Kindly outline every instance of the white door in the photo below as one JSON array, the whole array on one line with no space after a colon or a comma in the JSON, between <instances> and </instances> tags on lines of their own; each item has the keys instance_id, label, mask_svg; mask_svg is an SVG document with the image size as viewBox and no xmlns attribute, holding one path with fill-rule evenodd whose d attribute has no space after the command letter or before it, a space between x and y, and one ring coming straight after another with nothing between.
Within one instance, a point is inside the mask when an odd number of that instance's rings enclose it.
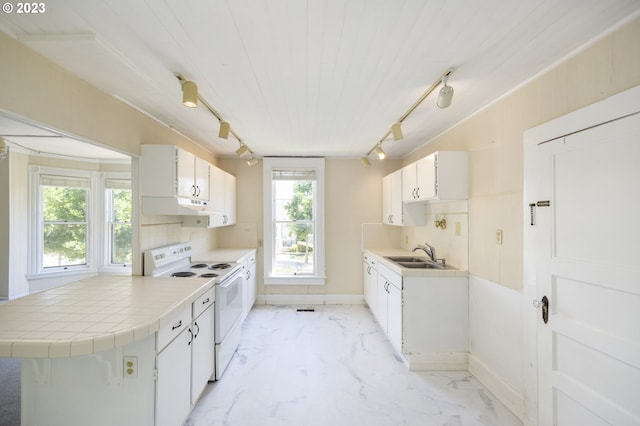
<instances>
[{"instance_id":1,"label":"white door","mask_svg":"<svg viewBox=\"0 0 640 426\"><path fill-rule=\"evenodd\" d=\"M549 299L548 323L544 323L540 311L538 319L538 425L640 425L640 115L637 114L539 145L537 160L539 180L534 184L536 200L525 200L529 203L549 200L549 207L535 207L534 228L538 300L545 296Z\"/></svg>"}]
</instances>

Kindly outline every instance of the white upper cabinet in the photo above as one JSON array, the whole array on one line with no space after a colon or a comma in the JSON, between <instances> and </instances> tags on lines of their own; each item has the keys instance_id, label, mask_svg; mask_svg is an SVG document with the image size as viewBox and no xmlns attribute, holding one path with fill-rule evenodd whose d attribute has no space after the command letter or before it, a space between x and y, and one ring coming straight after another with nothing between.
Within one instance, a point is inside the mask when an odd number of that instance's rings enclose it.
<instances>
[{"instance_id":1,"label":"white upper cabinet","mask_svg":"<svg viewBox=\"0 0 640 426\"><path fill-rule=\"evenodd\" d=\"M398 170L382 178L382 223L387 225L408 226L421 226L425 224L425 211L423 206L412 206L403 204L402 194L403 188L403 177L402 170Z\"/></svg>"},{"instance_id":2,"label":"white upper cabinet","mask_svg":"<svg viewBox=\"0 0 640 426\"><path fill-rule=\"evenodd\" d=\"M209 164L204 160L197 157L191 153L172 145L149 145L143 144L141 150L142 154L141 165L141 188L143 196L165 197L175 197L197 199L205 201L209 200Z\"/></svg>"},{"instance_id":3,"label":"white upper cabinet","mask_svg":"<svg viewBox=\"0 0 640 426\"><path fill-rule=\"evenodd\" d=\"M225 171L215 166L210 166L209 197L209 203L206 210L211 214L204 216L184 216L182 225L190 227L201 227L212 228L236 224L236 177Z\"/></svg>"},{"instance_id":4,"label":"white upper cabinet","mask_svg":"<svg viewBox=\"0 0 640 426\"><path fill-rule=\"evenodd\" d=\"M469 178L468 153L460 151L439 151L406 166L402 170L403 187L402 194L403 203L410 203L434 200L456 200L468 198Z\"/></svg>"},{"instance_id":5,"label":"white upper cabinet","mask_svg":"<svg viewBox=\"0 0 640 426\"><path fill-rule=\"evenodd\" d=\"M382 211L382 223L390 225L402 225L402 199L401 195L402 185L402 178L400 170L388 175L383 178L382 187L383 210Z\"/></svg>"}]
</instances>

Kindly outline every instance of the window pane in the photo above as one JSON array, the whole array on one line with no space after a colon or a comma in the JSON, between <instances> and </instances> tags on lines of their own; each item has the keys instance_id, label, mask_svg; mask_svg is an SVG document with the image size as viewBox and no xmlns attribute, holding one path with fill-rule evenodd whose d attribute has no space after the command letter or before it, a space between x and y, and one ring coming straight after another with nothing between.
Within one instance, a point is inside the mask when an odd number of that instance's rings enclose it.
<instances>
[{"instance_id":1,"label":"window pane","mask_svg":"<svg viewBox=\"0 0 640 426\"><path fill-rule=\"evenodd\" d=\"M112 234L112 245L111 264L131 264L132 260L132 228L130 223L128 224L117 224L113 225Z\"/></svg>"},{"instance_id":2,"label":"window pane","mask_svg":"<svg viewBox=\"0 0 640 426\"><path fill-rule=\"evenodd\" d=\"M82 265L86 264L86 246L87 226L83 224L45 224L43 228L44 234L44 245L43 268L52 267Z\"/></svg>"},{"instance_id":3,"label":"window pane","mask_svg":"<svg viewBox=\"0 0 640 426\"><path fill-rule=\"evenodd\" d=\"M109 264L130 265L132 260L132 238L131 215L131 189L113 189L109 189L107 193L110 197L110 201L109 205L111 210L108 214L111 219L109 228L110 234L110 253Z\"/></svg>"},{"instance_id":4,"label":"window pane","mask_svg":"<svg viewBox=\"0 0 640 426\"><path fill-rule=\"evenodd\" d=\"M112 191L113 221L117 223L127 223L131 222L131 190L113 189Z\"/></svg>"},{"instance_id":5,"label":"window pane","mask_svg":"<svg viewBox=\"0 0 640 426\"><path fill-rule=\"evenodd\" d=\"M313 223L276 223L275 240L275 259L273 273L279 275L289 275L314 274L313 239Z\"/></svg>"},{"instance_id":6,"label":"window pane","mask_svg":"<svg viewBox=\"0 0 640 426\"><path fill-rule=\"evenodd\" d=\"M280 180L274 180L274 206L275 228L273 273L277 275L315 274L315 265L313 253L314 219L313 210L314 206L313 197L315 189L315 181L309 180L284 180L281 176Z\"/></svg>"},{"instance_id":7,"label":"window pane","mask_svg":"<svg viewBox=\"0 0 640 426\"><path fill-rule=\"evenodd\" d=\"M86 222L87 195L88 191L82 188L59 187L53 186L42 186L43 196L43 217L45 222Z\"/></svg>"}]
</instances>

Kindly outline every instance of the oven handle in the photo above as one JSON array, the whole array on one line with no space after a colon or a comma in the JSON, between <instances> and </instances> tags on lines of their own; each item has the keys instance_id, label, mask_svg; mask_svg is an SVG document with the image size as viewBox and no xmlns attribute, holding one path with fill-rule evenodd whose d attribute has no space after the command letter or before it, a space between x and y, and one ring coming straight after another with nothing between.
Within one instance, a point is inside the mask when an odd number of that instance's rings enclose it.
<instances>
[{"instance_id":1,"label":"oven handle","mask_svg":"<svg viewBox=\"0 0 640 426\"><path fill-rule=\"evenodd\" d=\"M239 268L238 271L234 272L233 275L230 276L220 283L218 284L220 288L226 288L231 286L236 280L239 276L241 271Z\"/></svg>"}]
</instances>

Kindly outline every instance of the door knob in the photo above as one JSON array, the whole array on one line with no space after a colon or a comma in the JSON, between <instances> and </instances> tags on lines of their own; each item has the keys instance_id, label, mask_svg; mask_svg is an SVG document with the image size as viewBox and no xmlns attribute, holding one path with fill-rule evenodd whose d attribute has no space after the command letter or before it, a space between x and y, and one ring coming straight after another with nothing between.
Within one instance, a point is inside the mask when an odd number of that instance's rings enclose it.
<instances>
[{"instance_id":1,"label":"door knob","mask_svg":"<svg viewBox=\"0 0 640 426\"><path fill-rule=\"evenodd\" d=\"M548 323L549 303L547 296L543 296L541 300L534 300L533 303L534 307L539 308L541 308L543 321L545 324Z\"/></svg>"}]
</instances>

